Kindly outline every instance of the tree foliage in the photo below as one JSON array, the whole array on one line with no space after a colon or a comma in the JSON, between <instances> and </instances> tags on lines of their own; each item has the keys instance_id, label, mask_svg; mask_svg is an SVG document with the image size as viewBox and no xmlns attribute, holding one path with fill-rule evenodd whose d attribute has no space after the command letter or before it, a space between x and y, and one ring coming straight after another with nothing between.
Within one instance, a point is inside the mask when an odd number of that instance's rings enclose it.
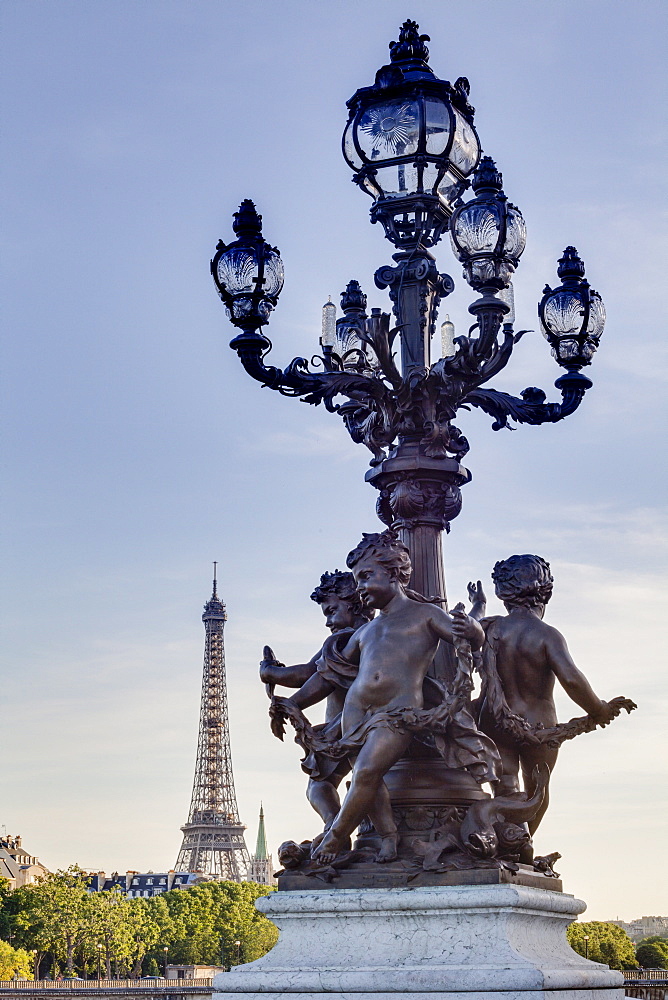
<instances>
[{"instance_id":1,"label":"tree foliage","mask_svg":"<svg viewBox=\"0 0 668 1000\"><path fill-rule=\"evenodd\" d=\"M85 873L73 867L39 879L36 883L13 890L0 886L0 939L8 940L34 952L34 974L61 969L68 975L96 976L99 959L103 975L126 977L161 973L165 962L212 965L231 965L255 960L272 948L278 937L277 928L255 909L254 900L272 890L254 883L209 882L185 889L174 890L151 898L130 898L117 888L105 892L88 893Z\"/></svg>"},{"instance_id":2,"label":"tree foliage","mask_svg":"<svg viewBox=\"0 0 668 1000\"><path fill-rule=\"evenodd\" d=\"M571 947L583 957L586 953L591 961L602 963L618 970L636 968L636 958L633 943L624 930L616 925L608 922L592 921L588 922L574 922L567 928L567 939ZM586 935L589 941L584 941Z\"/></svg>"},{"instance_id":3,"label":"tree foliage","mask_svg":"<svg viewBox=\"0 0 668 1000\"><path fill-rule=\"evenodd\" d=\"M638 965L645 968L651 968L668 969L668 938L653 936L641 940L636 946L636 957Z\"/></svg>"},{"instance_id":4,"label":"tree foliage","mask_svg":"<svg viewBox=\"0 0 668 1000\"><path fill-rule=\"evenodd\" d=\"M22 948L14 948L4 940L0 940L0 981L5 981L13 979L15 977L21 979L31 979L31 956Z\"/></svg>"},{"instance_id":5,"label":"tree foliage","mask_svg":"<svg viewBox=\"0 0 668 1000\"><path fill-rule=\"evenodd\" d=\"M74 865L67 869L39 878L35 883L15 890L19 895L19 908L13 922L26 945L40 953L50 952L54 960L64 960L68 976L74 975L74 953L82 944L88 931L90 915L90 898L83 876L83 872Z\"/></svg>"},{"instance_id":6,"label":"tree foliage","mask_svg":"<svg viewBox=\"0 0 668 1000\"><path fill-rule=\"evenodd\" d=\"M172 925L169 958L171 962L194 964L231 965L255 960L273 947L278 935L276 928L254 908L255 900L269 891L268 887L254 883L210 882L185 890L173 890L159 897L166 903Z\"/></svg>"}]
</instances>

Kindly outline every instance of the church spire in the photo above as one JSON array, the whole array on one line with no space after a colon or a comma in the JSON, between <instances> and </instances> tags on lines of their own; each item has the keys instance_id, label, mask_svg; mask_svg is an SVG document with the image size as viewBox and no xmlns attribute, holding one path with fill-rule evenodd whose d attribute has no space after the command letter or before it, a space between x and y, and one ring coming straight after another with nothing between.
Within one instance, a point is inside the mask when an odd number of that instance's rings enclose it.
<instances>
[{"instance_id":1,"label":"church spire","mask_svg":"<svg viewBox=\"0 0 668 1000\"><path fill-rule=\"evenodd\" d=\"M261 802L260 808L257 838L255 852L250 862L249 876L249 880L260 884L271 885L275 884L273 873L273 863L272 856L268 852L263 807Z\"/></svg>"},{"instance_id":2,"label":"church spire","mask_svg":"<svg viewBox=\"0 0 668 1000\"><path fill-rule=\"evenodd\" d=\"M264 819L263 807L261 802L260 809L258 831L255 852L255 860L262 861L266 861L268 857L267 852L266 835Z\"/></svg>"}]
</instances>

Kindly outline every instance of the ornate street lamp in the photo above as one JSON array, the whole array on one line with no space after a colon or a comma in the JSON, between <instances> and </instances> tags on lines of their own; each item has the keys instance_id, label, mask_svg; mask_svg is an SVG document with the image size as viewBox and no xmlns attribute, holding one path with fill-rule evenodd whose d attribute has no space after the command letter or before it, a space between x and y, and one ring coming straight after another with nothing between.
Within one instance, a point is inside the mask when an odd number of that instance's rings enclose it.
<instances>
[{"instance_id":1,"label":"ornate street lamp","mask_svg":"<svg viewBox=\"0 0 668 1000\"><path fill-rule=\"evenodd\" d=\"M464 266L464 276L471 287L477 290L488 288L495 290L507 288L526 245L526 227L521 213L517 207L509 203L502 189L502 177L491 157L485 156L477 169L472 184L476 197L456 209L449 224L452 247L456 257Z\"/></svg>"},{"instance_id":2,"label":"ornate street lamp","mask_svg":"<svg viewBox=\"0 0 668 1000\"><path fill-rule=\"evenodd\" d=\"M579 373L581 368L590 364L598 347L606 319L605 308L600 296L584 278L584 264L574 247L568 246L558 264L557 273L563 284L553 290L549 285L545 286L543 297L539 305L539 315L541 330L551 347L554 359L567 370L569 379L582 382L586 388L592 385L589 379ZM565 375L556 384L564 382Z\"/></svg>"},{"instance_id":3,"label":"ornate street lamp","mask_svg":"<svg viewBox=\"0 0 668 1000\"><path fill-rule=\"evenodd\" d=\"M560 420L575 410L592 382L579 370L590 363L603 329L604 311L601 300L584 279L584 266L573 248L568 248L559 263L560 288L547 288L539 307L541 326L556 359L567 371L555 383L563 398L560 403L547 402L543 390L528 386L517 397L485 386L505 366L524 331L515 334L512 277L526 245L523 215L504 195L501 176L490 156L481 157L466 78L460 77L454 84L438 79L428 65L427 37L408 19L390 48L390 63L379 70L373 86L359 89L348 103L349 117L343 136L343 152L358 185L372 197L371 219L382 223L387 239L395 246L394 264L375 271L376 287L389 290L395 322L375 307L367 316L367 299L356 280L349 283L342 299L343 316L337 319L334 304L326 305L321 340L323 357L312 367L305 358L294 358L284 370L264 363L271 344L263 332L282 287L283 268L277 251L265 243L253 202L245 201L235 216L236 243L219 245L211 266L216 286L239 333L231 343L248 373L264 385L340 414L353 441L365 444L373 455L366 478L379 492L377 508L380 519L399 532L411 552L414 590L446 599L440 536L462 507L461 487L472 478L461 463L470 446L453 421L459 410L477 406L492 416L494 430L510 426L510 421L536 425ZM432 365L430 342L435 330L439 301L455 289L451 276L439 272L431 250L449 227L454 254L463 266L465 280L480 296L468 307L476 321L466 336L454 337L447 327L447 353ZM447 675L446 652L435 672ZM474 197L461 201L471 177ZM400 344L400 362L395 358L394 343Z\"/></svg>"},{"instance_id":4,"label":"ornate street lamp","mask_svg":"<svg viewBox=\"0 0 668 1000\"><path fill-rule=\"evenodd\" d=\"M233 229L238 238L228 246L219 240L216 253L211 263L211 271L219 294L226 307L228 317L242 332L234 343L242 344L248 338L270 344L259 332L259 328L267 323L283 286L284 278L283 263L277 249L268 245L262 237L261 228L262 217L258 214L252 201L246 198L234 216Z\"/></svg>"}]
</instances>

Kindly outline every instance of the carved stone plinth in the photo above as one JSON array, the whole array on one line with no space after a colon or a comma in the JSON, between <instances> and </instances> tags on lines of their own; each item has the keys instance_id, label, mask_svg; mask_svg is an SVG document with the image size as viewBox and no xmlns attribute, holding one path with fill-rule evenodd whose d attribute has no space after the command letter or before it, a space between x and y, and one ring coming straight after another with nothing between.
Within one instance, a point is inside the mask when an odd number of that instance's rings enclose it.
<instances>
[{"instance_id":1,"label":"carved stone plinth","mask_svg":"<svg viewBox=\"0 0 668 1000\"><path fill-rule=\"evenodd\" d=\"M604 1000L624 1000L623 975L578 956L566 943L565 928L586 906L571 896L527 887L500 884L396 889L328 890L313 892L278 892L259 899L255 905L279 926L280 938L274 949L260 960L215 977L213 1000L247 998L309 1000L324 996L331 1000L395 1000L399 995L415 1000Z\"/></svg>"},{"instance_id":2,"label":"carved stone plinth","mask_svg":"<svg viewBox=\"0 0 668 1000\"><path fill-rule=\"evenodd\" d=\"M339 871L330 884L337 889L392 889L446 886L496 885L507 884L557 892L563 891L561 879L547 876L534 870L531 866L522 864L516 865L516 872L506 867L468 868L461 870L437 871L425 871L419 865L411 866L399 860L384 864L364 862L354 863ZM321 878L298 871L285 871L278 876L278 887L281 892L321 891L328 884Z\"/></svg>"}]
</instances>

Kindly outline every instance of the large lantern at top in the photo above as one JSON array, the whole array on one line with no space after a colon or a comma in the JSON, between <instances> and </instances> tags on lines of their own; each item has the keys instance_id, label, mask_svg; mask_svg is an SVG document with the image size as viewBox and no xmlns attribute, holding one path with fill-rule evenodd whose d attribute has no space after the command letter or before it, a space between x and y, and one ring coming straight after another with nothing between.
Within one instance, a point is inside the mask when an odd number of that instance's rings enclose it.
<instances>
[{"instance_id":1,"label":"large lantern at top","mask_svg":"<svg viewBox=\"0 0 668 1000\"><path fill-rule=\"evenodd\" d=\"M375 200L371 212L372 222L381 221L388 239L399 248L429 247L437 242L446 228L455 203L468 184L467 179L477 165L480 155L480 145L473 123L474 110L468 102L469 85L465 78L459 78L454 85L437 78L428 65L427 35L420 35L416 22L407 19L400 31L399 41L390 43L390 64L378 70L374 87L360 88L347 103L351 113L343 137L343 154L355 173L354 180Z\"/></svg>"},{"instance_id":2,"label":"large lantern at top","mask_svg":"<svg viewBox=\"0 0 668 1000\"><path fill-rule=\"evenodd\" d=\"M268 245L263 238L261 230L262 217L258 214L252 201L246 198L234 216L233 229L238 238L228 246L219 240L216 253L211 263L211 272L219 294L225 305L232 323L243 330L245 335L260 336L254 332L261 326L268 323L271 312L276 304L284 282L283 263L277 249Z\"/></svg>"},{"instance_id":3,"label":"large lantern at top","mask_svg":"<svg viewBox=\"0 0 668 1000\"><path fill-rule=\"evenodd\" d=\"M563 284L553 290L548 284L538 308L541 330L551 346L553 355L560 365L570 371L576 371L590 363L597 348L604 328L606 316L603 302L600 295L594 291L584 277L585 267L575 248L569 245L558 263L557 273Z\"/></svg>"}]
</instances>

